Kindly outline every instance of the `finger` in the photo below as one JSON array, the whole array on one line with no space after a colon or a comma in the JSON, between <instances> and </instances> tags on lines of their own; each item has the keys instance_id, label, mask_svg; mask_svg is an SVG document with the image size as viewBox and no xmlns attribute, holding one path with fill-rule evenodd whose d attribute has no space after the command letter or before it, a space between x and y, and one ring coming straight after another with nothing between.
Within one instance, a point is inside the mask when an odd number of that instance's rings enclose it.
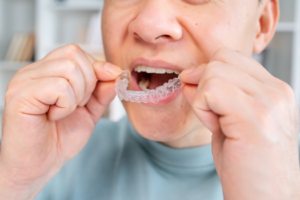
<instances>
[{"instance_id":1,"label":"finger","mask_svg":"<svg viewBox=\"0 0 300 200\"><path fill-rule=\"evenodd\" d=\"M240 52L234 51L228 48L221 48L214 54L211 60L211 62L216 61L222 62L235 67L248 74L259 81L263 83L267 83L272 79L273 79L271 74L261 65L255 60L251 57L245 55Z\"/></svg>"},{"instance_id":2,"label":"finger","mask_svg":"<svg viewBox=\"0 0 300 200\"><path fill-rule=\"evenodd\" d=\"M28 77L32 79L39 79L43 78L52 77L63 78L67 80L70 84L71 85L76 97L77 103L78 104L84 100L85 90L85 80L82 73L81 69L78 63L75 61L68 59L55 59L57 60L52 60L48 61L43 64L43 67L39 67L29 70L23 72L20 76L24 77Z\"/></svg>"},{"instance_id":3,"label":"finger","mask_svg":"<svg viewBox=\"0 0 300 200\"><path fill-rule=\"evenodd\" d=\"M179 77L181 81L185 82L183 83L198 85L198 83L199 83L203 73L204 72L207 65L208 64L203 64L196 67L193 67L186 69L180 73Z\"/></svg>"},{"instance_id":4,"label":"finger","mask_svg":"<svg viewBox=\"0 0 300 200\"><path fill-rule=\"evenodd\" d=\"M184 84L181 90L186 99L189 103L190 104L192 104L193 101L197 92L197 87L198 89L197 85L188 84Z\"/></svg>"},{"instance_id":5,"label":"finger","mask_svg":"<svg viewBox=\"0 0 300 200\"><path fill-rule=\"evenodd\" d=\"M61 47L50 53L43 59L46 60L50 60L62 58L66 58L75 59L84 70L83 71L84 75L87 74L84 78L89 77L88 75L96 75L96 78L99 80L105 81L109 80L113 80L122 73L122 69L110 63L102 61L98 61L96 60L90 55L82 50L78 45L74 44L70 44L65 46ZM93 71L85 69L86 68L91 68L92 70ZM92 66L90 67L87 66Z\"/></svg>"},{"instance_id":6,"label":"finger","mask_svg":"<svg viewBox=\"0 0 300 200\"><path fill-rule=\"evenodd\" d=\"M118 67L112 64L105 62L101 61L97 61L94 63L94 67L97 78L101 81L99 82L106 81L114 81L122 72L121 68ZM93 95L89 95L85 100L84 99L80 105L86 105L86 103L91 99L89 98ZM112 88L112 92L114 92L114 88Z\"/></svg>"},{"instance_id":7,"label":"finger","mask_svg":"<svg viewBox=\"0 0 300 200\"><path fill-rule=\"evenodd\" d=\"M87 110L90 112L94 122L97 123L100 118L104 112L105 110L114 98L116 95L116 93L114 89L115 87L115 81L111 81L107 82L98 82L97 86L90 99L86 105Z\"/></svg>"},{"instance_id":8,"label":"finger","mask_svg":"<svg viewBox=\"0 0 300 200\"><path fill-rule=\"evenodd\" d=\"M242 130L229 131L226 129L241 120L246 120L242 119L247 115L249 109L247 105L253 105L247 101L249 101L249 96L247 95L236 86L223 80L219 79L212 79L208 81L200 89L199 87L192 106L195 112L199 119L208 129L214 133L219 133L221 130L227 137L236 139L240 137L240 133L244 131Z\"/></svg>"},{"instance_id":9,"label":"finger","mask_svg":"<svg viewBox=\"0 0 300 200\"><path fill-rule=\"evenodd\" d=\"M97 79L101 81L113 81L122 73L122 69L118 67L117 66L107 62L101 61L96 61L93 65L93 67L95 71Z\"/></svg>"},{"instance_id":10,"label":"finger","mask_svg":"<svg viewBox=\"0 0 300 200\"><path fill-rule=\"evenodd\" d=\"M223 143L226 138L222 132L221 128L220 128L218 120L219 120L219 115L215 115L212 111L209 111L205 112L201 112L201 119L203 120L206 127L210 127L209 129L214 133L212 136L212 152L214 156L214 158L217 158L223 147ZM189 103L192 105L196 95L198 86L195 84L184 84L184 85L181 90L183 94ZM186 80L190 80L192 79L188 79Z\"/></svg>"},{"instance_id":11,"label":"finger","mask_svg":"<svg viewBox=\"0 0 300 200\"><path fill-rule=\"evenodd\" d=\"M235 67L232 66L222 62L216 61L212 62L210 62L205 69L204 73L203 73L200 81L198 87L201 88L205 83L211 79L218 79L224 80L236 86L247 94L250 95L254 96L258 96L262 93L261 90L265 87L267 87L265 85L244 72Z\"/></svg>"},{"instance_id":12,"label":"finger","mask_svg":"<svg viewBox=\"0 0 300 200\"><path fill-rule=\"evenodd\" d=\"M99 61L95 60L92 56L82 50L78 45L74 44L69 44L54 51L47 55L45 59L51 59L68 57L73 58L78 62L81 67L86 84L85 91L85 97L83 101L80 105L85 105L95 88L97 80L104 81L115 80L122 72L121 68L109 63L103 61Z\"/></svg>"},{"instance_id":13,"label":"finger","mask_svg":"<svg viewBox=\"0 0 300 200\"><path fill-rule=\"evenodd\" d=\"M82 50L80 46L76 44L67 44L67 45L60 47L54 50L49 53L41 60L46 61L47 61L55 59L64 58L73 58L77 56L77 54L81 54L85 55L89 62L92 64L96 61L91 55Z\"/></svg>"},{"instance_id":14,"label":"finger","mask_svg":"<svg viewBox=\"0 0 300 200\"><path fill-rule=\"evenodd\" d=\"M30 77L36 79L36 78L53 77L62 77L69 81L74 90L75 93L78 100L78 104L81 106L85 105L91 96L91 94L85 98L85 87L86 81L85 81L79 64L72 60L66 59L57 59L55 60L51 60L43 64L43 67L34 68L34 69L23 72L22 77ZM99 80L104 81L108 81L115 80L119 76L122 71L119 67L109 63L100 61L96 61L94 64L95 71L97 76ZM94 86L93 90L96 88Z\"/></svg>"},{"instance_id":15,"label":"finger","mask_svg":"<svg viewBox=\"0 0 300 200\"><path fill-rule=\"evenodd\" d=\"M180 77L181 80L190 84L199 85L199 87L202 87L205 83L207 81L214 78L220 78L229 82L237 86L246 93L250 95L257 95L261 94L261 91L265 83L263 83L242 71L240 69L222 62L217 61L213 61L208 64L204 67L200 66L195 68L192 73L192 75L186 75L184 78Z\"/></svg>"},{"instance_id":16,"label":"finger","mask_svg":"<svg viewBox=\"0 0 300 200\"><path fill-rule=\"evenodd\" d=\"M63 118L73 112L77 107L75 94L70 84L66 79L62 78L51 77L49 78L45 78L33 80L28 84L27 89L17 94L12 100L17 99L20 101L22 106L20 111L22 114L35 115L42 115L47 113L48 119L52 121L56 121Z\"/></svg>"},{"instance_id":17,"label":"finger","mask_svg":"<svg viewBox=\"0 0 300 200\"><path fill-rule=\"evenodd\" d=\"M83 76L85 80L85 93L84 98L86 99L93 91L95 87L97 80L96 76L93 69L93 64L96 60L89 60L92 58L88 58L86 53L77 45L73 44L69 44L69 45L64 46L48 54L45 58L45 60L49 60L66 58L74 60L78 63L81 69Z\"/></svg>"}]
</instances>

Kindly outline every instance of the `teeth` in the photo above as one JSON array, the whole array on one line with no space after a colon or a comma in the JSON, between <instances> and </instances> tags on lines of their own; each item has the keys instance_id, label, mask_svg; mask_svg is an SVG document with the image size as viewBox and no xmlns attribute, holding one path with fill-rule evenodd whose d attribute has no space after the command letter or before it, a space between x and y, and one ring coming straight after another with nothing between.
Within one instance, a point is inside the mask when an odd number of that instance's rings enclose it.
<instances>
[{"instance_id":1,"label":"teeth","mask_svg":"<svg viewBox=\"0 0 300 200\"><path fill-rule=\"evenodd\" d=\"M167 69L166 72L170 74L174 72L173 70Z\"/></svg>"},{"instance_id":2,"label":"teeth","mask_svg":"<svg viewBox=\"0 0 300 200\"><path fill-rule=\"evenodd\" d=\"M139 67L141 71L142 72L146 72L146 68L148 67L144 66L141 66Z\"/></svg>"},{"instance_id":3,"label":"teeth","mask_svg":"<svg viewBox=\"0 0 300 200\"><path fill-rule=\"evenodd\" d=\"M155 68L142 65L140 65L134 69L134 71L139 72L154 73L158 74L162 74L169 73L169 74L174 73L178 75L180 72L168 69L160 68Z\"/></svg>"},{"instance_id":4,"label":"teeth","mask_svg":"<svg viewBox=\"0 0 300 200\"><path fill-rule=\"evenodd\" d=\"M149 73L155 73L155 68L150 67L146 67L146 72Z\"/></svg>"},{"instance_id":5,"label":"teeth","mask_svg":"<svg viewBox=\"0 0 300 200\"><path fill-rule=\"evenodd\" d=\"M161 68L156 68L155 70L156 74L165 74L166 70Z\"/></svg>"},{"instance_id":6,"label":"teeth","mask_svg":"<svg viewBox=\"0 0 300 200\"><path fill-rule=\"evenodd\" d=\"M141 81L140 80L138 84L140 88L144 91L149 91L149 88L148 90L150 83L150 81L144 78L142 78Z\"/></svg>"}]
</instances>

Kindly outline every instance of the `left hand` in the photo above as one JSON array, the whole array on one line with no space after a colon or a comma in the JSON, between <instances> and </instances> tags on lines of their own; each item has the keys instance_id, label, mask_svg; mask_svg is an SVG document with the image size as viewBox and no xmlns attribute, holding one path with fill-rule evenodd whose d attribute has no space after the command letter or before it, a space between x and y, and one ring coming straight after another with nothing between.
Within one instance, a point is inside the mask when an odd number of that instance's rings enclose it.
<instances>
[{"instance_id":1,"label":"left hand","mask_svg":"<svg viewBox=\"0 0 300 200\"><path fill-rule=\"evenodd\" d=\"M184 95L190 103L200 121L213 133L212 142L212 151L218 175L222 184L225 200L267 199L277 200L300 200L300 176L298 150L298 129L299 117L297 105L293 91L289 85L271 75L261 65L251 58L240 53L226 48L222 48L216 52L210 63L201 65L197 67L184 70L180 75L180 79L186 83L182 90Z\"/></svg>"}]
</instances>

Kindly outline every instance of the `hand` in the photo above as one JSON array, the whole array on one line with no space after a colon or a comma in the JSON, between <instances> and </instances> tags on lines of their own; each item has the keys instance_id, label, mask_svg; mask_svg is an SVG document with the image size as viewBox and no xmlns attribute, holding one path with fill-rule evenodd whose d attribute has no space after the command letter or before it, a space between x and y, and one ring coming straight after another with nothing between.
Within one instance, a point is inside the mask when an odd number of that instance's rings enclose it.
<instances>
[{"instance_id":1,"label":"hand","mask_svg":"<svg viewBox=\"0 0 300 200\"><path fill-rule=\"evenodd\" d=\"M3 132L0 161L0 199L26 199L33 198L40 190L60 169L66 162L77 154L85 145L89 139L94 129L95 125L109 104L115 96L114 87L115 79L121 74L121 69L111 64L94 60L92 57L83 51L77 45L71 44L53 51L43 59L23 68L14 76L8 87L6 95L6 103L3 118Z\"/></svg>"},{"instance_id":2,"label":"hand","mask_svg":"<svg viewBox=\"0 0 300 200\"><path fill-rule=\"evenodd\" d=\"M266 199L279 200L287 199L292 200L300 200L300 180L298 154L298 125L299 119L298 110L293 91L287 84L272 76L256 61L238 52L223 48L216 52L210 63L186 70L181 73L180 79L186 83L183 89L183 93L190 103L200 121L213 133L212 142L212 151L217 172L223 187L224 198L228 200Z\"/></svg>"}]
</instances>

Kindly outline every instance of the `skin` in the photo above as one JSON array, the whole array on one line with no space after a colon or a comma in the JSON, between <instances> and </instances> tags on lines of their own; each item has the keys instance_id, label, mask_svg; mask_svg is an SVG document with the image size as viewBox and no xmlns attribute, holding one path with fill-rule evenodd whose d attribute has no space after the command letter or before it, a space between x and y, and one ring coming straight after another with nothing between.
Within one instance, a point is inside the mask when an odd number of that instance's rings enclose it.
<instances>
[{"instance_id":1,"label":"skin","mask_svg":"<svg viewBox=\"0 0 300 200\"><path fill-rule=\"evenodd\" d=\"M244 199L284 199L299 200L300 177L299 172L297 135L298 125L298 110L292 90L288 85L272 76L259 64L250 58L252 52L258 53L262 51L273 37L279 13L277 0L265 0L260 3L252 0L228 0L224 1L194 0L177 1L165 0L106 0L104 5L102 26L104 45L108 63L96 61L75 45L68 45L52 52L43 59L20 70L11 81L7 89L3 126L3 136L0 159L0 199L33 199L41 189L60 169L64 164L81 150L88 140L98 120L115 95L114 89L114 81L122 69L128 69L133 60L142 57L149 60L160 59L172 64L182 71L180 78L185 84L180 95L170 104L162 106L153 106L123 102L130 120L141 135L147 138L175 148L184 148L203 145L211 142L215 165L222 184L225 200Z\"/></svg>"},{"instance_id":2,"label":"skin","mask_svg":"<svg viewBox=\"0 0 300 200\"><path fill-rule=\"evenodd\" d=\"M212 56L219 48L226 47L243 52L247 55L252 55L256 36L261 33L258 20L263 11L258 2L233 0L227 1L190 0L173 2L155 0L149 1L117 0L105 1L103 16L103 38L107 60L124 69L129 69L132 61L139 58L144 58L148 60L163 60L177 67L179 71L205 63L209 62ZM169 146L180 148L197 146L211 143L211 134L195 115L193 109L183 95L182 95L167 106L154 107L128 102L123 103L130 119L134 126L141 135L151 140L159 141ZM266 39L258 45L262 45L258 51L262 50L272 37L278 13L274 13L269 32ZM111 26L111 24L118 24L118 26ZM277 2L272 2L275 6Z\"/></svg>"}]
</instances>

